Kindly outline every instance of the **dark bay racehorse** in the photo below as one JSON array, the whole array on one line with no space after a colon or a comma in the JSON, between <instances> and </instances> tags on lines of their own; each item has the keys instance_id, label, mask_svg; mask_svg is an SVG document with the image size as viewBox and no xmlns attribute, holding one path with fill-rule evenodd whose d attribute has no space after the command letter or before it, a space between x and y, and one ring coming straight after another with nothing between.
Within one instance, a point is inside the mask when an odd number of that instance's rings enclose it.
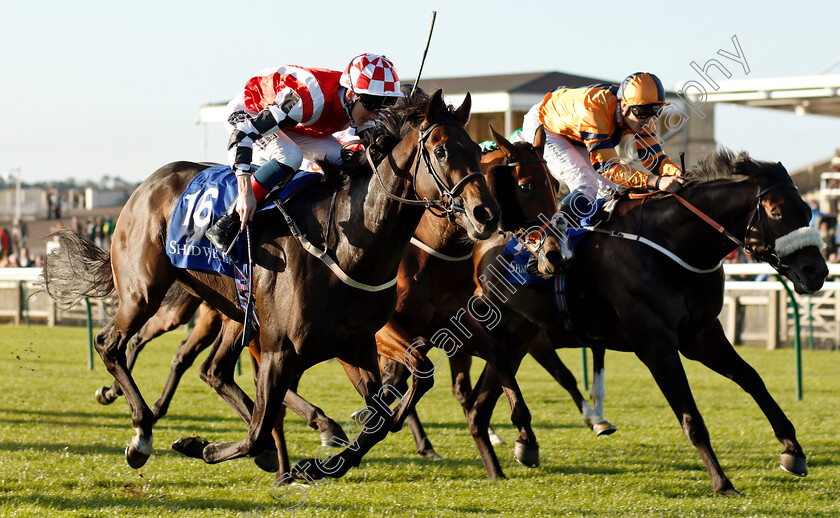
<instances>
[{"instance_id":1,"label":"dark bay racehorse","mask_svg":"<svg viewBox=\"0 0 840 518\"><path fill-rule=\"evenodd\" d=\"M395 292L390 282L396 274L399 261L427 205L452 214L474 239L486 238L497 229L499 210L478 170L479 149L463 128L470 111L469 95L457 111L446 106L439 91L427 99L403 108L400 140L373 172L368 168L348 177L346 187L306 190L287 210L315 246L327 249L347 276L374 289L366 292L341 282L321 261L303 250L286 227L266 220L277 216L262 214L254 227L254 290L259 329L257 339L261 359L254 408L245 440L224 444L212 443L203 448L203 460L213 463L259 453L269 447L285 393L295 377L314 364L338 356L360 381L356 387L382 426L366 428L348 449L340 453L330 476L339 477L358 462L367 451L386 434L394 420L391 413L380 409L374 397L381 389L374 336L394 310ZM207 166L179 161L157 170L132 194L117 222L110 253L84 249L57 255L45 268L45 287L54 298L64 300L116 291L120 302L115 315L97 336L96 347L109 371L122 388L132 412L132 423L137 433L125 451L130 466L141 467L151 454L153 416L126 366L125 349L128 341L158 309L170 285L176 280L232 320L244 321L233 280L210 272L173 269L164 250L165 234L175 202L194 176Z\"/></svg>"},{"instance_id":2,"label":"dark bay racehorse","mask_svg":"<svg viewBox=\"0 0 840 518\"><path fill-rule=\"evenodd\" d=\"M807 472L805 456L795 436L795 429L767 390L758 373L740 357L725 336L718 317L722 307L724 283L722 259L741 242L756 257L774 264L782 275L791 280L798 293L812 293L820 289L828 272L818 246L819 238L809 226L810 212L782 164L756 161L743 154L737 156L723 150L685 173L691 183L680 195L714 221L706 222L669 195L620 203L605 232L591 233L575 248L575 258L567 271L565 292L575 331L566 328L556 310L553 290L519 286L515 294L493 282L482 283L483 297L503 310L502 324L489 331L494 337L508 344L508 350L526 354L528 341L542 328L547 330L554 344L593 345L635 353L650 371L683 428L685 436L696 446L717 493L737 494L712 450L708 431L697 408L679 358L680 353L733 380L754 399L768 419L778 440L782 443L781 468L803 477ZM475 388L483 402L479 411L489 414L500 392L497 376L485 369ZM477 244L478 275L491 265L502 248L500 238ZM616 231L637 234L670 252L671 257L629 236L625 240L609 233Z\"/></svg>"}]
</instances>

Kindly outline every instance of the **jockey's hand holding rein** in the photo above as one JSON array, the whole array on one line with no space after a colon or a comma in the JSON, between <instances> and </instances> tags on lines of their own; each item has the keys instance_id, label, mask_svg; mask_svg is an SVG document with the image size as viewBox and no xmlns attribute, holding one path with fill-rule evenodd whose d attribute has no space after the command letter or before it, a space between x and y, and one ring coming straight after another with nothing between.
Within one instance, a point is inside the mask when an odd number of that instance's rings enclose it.
<instances>
[{"instance_id":1,"label":"jockey's hand holding rein","mask_svg":"<svg viewBox=\"0 0 840 518\"><path fill-rule=\"evenodd\" d=\"M675 193L682 189L685 183L681 176L682 175L672 176L661 176L650 174L647 179L647 188Z\"/></svg>"},{"instance_id":2,"label":"jockey's hand holding rein","mask_svg":"<svg viewBox=\"0 0 840 518\"><path fill-rule=\"evenodd\" d=\"M251 175L247 173L241 174L238 170L236 175L238 192L235 204L235 211L239 214L241 223L240 230L244 230L246 225L252 218L255 212L256 206L256 200L251 183Z\"/></svg>"}]
</instances>

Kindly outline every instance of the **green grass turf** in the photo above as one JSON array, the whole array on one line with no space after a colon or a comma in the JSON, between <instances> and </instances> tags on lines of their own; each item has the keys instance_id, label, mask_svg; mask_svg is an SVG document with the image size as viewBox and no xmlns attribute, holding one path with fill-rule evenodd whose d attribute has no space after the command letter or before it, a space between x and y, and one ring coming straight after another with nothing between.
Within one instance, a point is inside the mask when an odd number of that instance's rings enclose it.
<instances>
[{"instance_id":1,"label":"green grass turf","mask_svg":"<svg viewBox=\"0 0 840 518\"><path fill-rule=\"evenodd\" d=\"M437 452L446 459L436 463L418 457L408 430L389 436L344 478L301 489L280 499L272 492L272 475L260 471L249 458L211 465L179 455L168 448L174 440L194 432L215 441L241 440L246 426L197 376L197 367L187 373L167 416L156 426L154 454L144 468L133 470L125 463L124 450L133 433L124 399L104 408L93 400L93 391L112 380L97 356L94 371L87 370L87 337L84 328L0 327L0 516L42 517L65 516L108 517L429 516L840 516L840 444L837 439L840 354L803 351L805 400L796 401L793 350L738 349L756 369L795 426L809 462L810 476L800 479L778 469L780 446L753 400L733 383L692 362L684 360L697 403L707 423L720 463L742 496L733 498L715 496L700 460L644 366L632 354L608 352L606 416L619 430L612 436L596 437L583 426L569 396L532 360L526 359L519 376L541 447L541 467L529 470L512 460L513 431L504 401L498 403L493 424L509 444L496 448L507 480L487 481L458 405L449 390L447 366L437 376L437 384L417 407ZM300 392L343 425L362 404L337 363L327 362L312 369L303 379ZM139 359L135 375L150 404L159 395L173 354L185 331L175 331L150 343ZM296 416L287 417L287 439L293 460L314 455L320 447L317 435ZM563 350L560 356L580 379L580 350ZM249 362L236 380L250 393L254 393ZM293 512L287 507L305 498L305 506Z\"/></svg>"}]
</instances>

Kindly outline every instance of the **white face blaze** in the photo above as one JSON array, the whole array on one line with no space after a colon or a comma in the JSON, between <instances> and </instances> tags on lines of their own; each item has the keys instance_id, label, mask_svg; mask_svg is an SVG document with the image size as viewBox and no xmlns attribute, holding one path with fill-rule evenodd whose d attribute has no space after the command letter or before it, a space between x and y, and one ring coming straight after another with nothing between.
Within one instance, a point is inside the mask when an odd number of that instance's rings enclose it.
<instances>
[{"instance_id":1,"label":"white face blaze","mask_svg":"<svg viewBox=\"0 0 840 518\"><path fill-rule=\"evenodd\" d=\"M812 227L802 227L776 239L775 244L775 250L777 255L781 258L789 255L808 246L815 246L819 249L823 249L823 243L818 230Z\"/></svg>"}]
</instances>

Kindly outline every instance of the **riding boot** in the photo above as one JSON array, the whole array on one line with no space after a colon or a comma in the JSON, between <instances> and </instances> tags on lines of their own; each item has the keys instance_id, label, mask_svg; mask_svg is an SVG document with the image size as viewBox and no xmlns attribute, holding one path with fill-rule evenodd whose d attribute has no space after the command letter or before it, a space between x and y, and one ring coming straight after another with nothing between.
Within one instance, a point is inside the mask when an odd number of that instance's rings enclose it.
<instances>
[{"instance_id":1,"label":"riding boot","mask_svg":"<svg viewBox=\"0 0 840 518\"><path fill-rule=\"evenodd\" d=\"M237 203L234 201L230 206L223 216L205 231L205 237L220 251L229 257L232 261L236 262L236 255L234 245L241 228L241 222L239 214L235 209Z\"/></svg>"},{"instance_id":2,"label":"riding boot","mask_svg":"<svg viewBox=\"0 0 840 518\"><path fill-rule=\"evenodd\" d=\"M233 246L241 228L241 219L235 208L235 201L228 209L224 215L205 231L205 236L215 247L229 257L232 261L236 262L236 255ZM275 158L258 168L251 178L252 189L258 205L262 202L270 191L276 186L283 186L294 174L294 170L287 165L279 163Z\"/></svg>"}]
</instances>

